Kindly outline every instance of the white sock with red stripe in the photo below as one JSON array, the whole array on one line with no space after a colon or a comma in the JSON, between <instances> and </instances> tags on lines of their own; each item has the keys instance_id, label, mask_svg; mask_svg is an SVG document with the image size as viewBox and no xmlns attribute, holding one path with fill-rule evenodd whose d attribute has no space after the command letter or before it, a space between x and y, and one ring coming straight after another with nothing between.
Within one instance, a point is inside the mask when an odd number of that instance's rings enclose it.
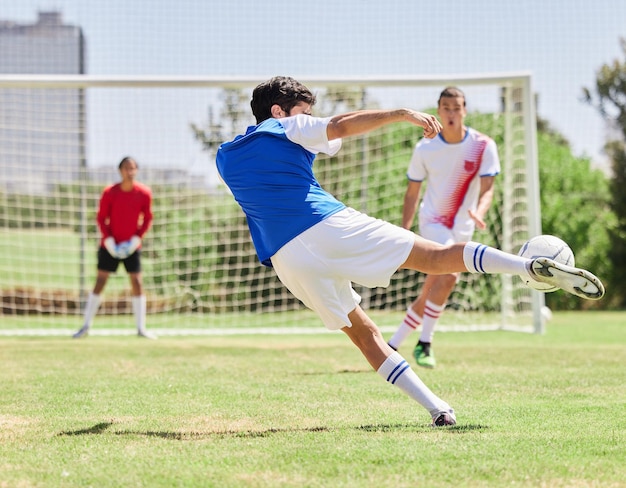
<instances>
[{"instance_id":1,"label":"white sock with red stripe","mask_svg":"<svg viewBox=\"0 0 626 488\"><path fill-rule=\"evenodd\" d=\"M401 324L388 343L391 347L397 350L407 337L417 329L422 322L422 318L411 308L409 308Z\"/></svg>"},{"instance_id":2,"label":"white sock with red stripe","mask_svg":"<svg viewBox=\"0 0 626 488\"><path fill-rule=\"evenodd\" d=\"M431 343L433 338L435 326L445 307L445 305L438 305L428 300L427 300L425 304L422 328L419 341L427 343Z\"/></svg>"},{"instance_id":3,"label":"white sock with red stripe","mask_svg":"<svg viewBox=\"0 0 626 488\"><path fill-rule=\"evenodd\" d=\"M394 352L386 359L377 371L387 382L398 387L421 405L433 415L441 411L446 411L450 409L449 405L437 396L426 386L412 369L408 363L398 352Z\"/></svg>"}]
</instances>

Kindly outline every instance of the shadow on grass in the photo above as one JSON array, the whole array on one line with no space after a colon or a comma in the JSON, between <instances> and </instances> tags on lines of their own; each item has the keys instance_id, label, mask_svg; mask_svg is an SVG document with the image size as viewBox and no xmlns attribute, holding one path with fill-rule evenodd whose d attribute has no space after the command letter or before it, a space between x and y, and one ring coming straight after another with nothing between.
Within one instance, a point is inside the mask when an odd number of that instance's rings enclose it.
<instances>
[{"instance_id":1,"label":"shadow on grass","mask_svg":"<svg viewBox=\"0 0 626 488\"><path fill-rule=\"evenodd\" d=\"M435 428L421 424L371 424L359 426L343 428L314 427L306 428L275 428L253 431L241 431L231 430L204 432L135 431L131 430L117 430L110 432L114 435L130 435L162 438L172 440L187 440L230 437L243 438L261 438L283 433L334 432L348 429L357 431L372 432L387 432L407 430L413 430L417 432L438 432L463 433L489 429L483 425L463 425ZM70 431L62 431L57 436L75 436L104 434L114 422L102 422L88 428Z\"/></svg>"},{"instance_id":2,"label":"shadow on grass","mask_svg":"<svg viewBox=\"0 0 626 488\"><path fill-rule=\"evenodd\" d=\"M88 428L71 431L64 431L58 434L60 436L74 436L94 434L100 434L106 431L114 422L102 422Z\"/></svg>"},{"instance_id":3,"label":"shadow on grass","mask_svg":"<svg viewBox=\"0 0 626 488\"><path fill-rule=\"evenodd\" d=\"M336 374L342 374L365 373L375 373L374 369L342 369L344 370L332 371L306 372L298 373L296 375L307 376L330 376Z\"/></svg>"},{"instance_id":4,"label":"shadow on grass","mask_svg":"<svg viewBox=\"0 0 626 488\"><path fill-rule=\"evenodd\" d=\"M356 430L361 430L369 432L382 432L403 430L416 429L416 431L424 431L462 433L486 430L490 428L485 425L476 424L456 425L452 426L440 427L425 426L417 424L374 424L372 425L366 425L353 428Z\"/></svg>"}]
</instances>

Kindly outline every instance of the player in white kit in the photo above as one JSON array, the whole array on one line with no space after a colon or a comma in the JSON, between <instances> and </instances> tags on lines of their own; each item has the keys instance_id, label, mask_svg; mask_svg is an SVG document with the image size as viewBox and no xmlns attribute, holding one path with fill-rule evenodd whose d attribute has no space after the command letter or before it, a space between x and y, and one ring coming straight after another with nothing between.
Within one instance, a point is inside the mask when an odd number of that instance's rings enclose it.
<instances>
[{"instance_id":1,"label":"player in white kit","mask_svg":"<svg viewBox=\"0 0 626 488\"><path fill-rule=\"evenodd\" d=\"M476 226L481 230L486 227L484 217L492 202L495 176L501 171L495 142L487 136L465 125L466 101L464 93L456 87L448 87L440 93L437 112L442 124L442 131L433 139L422 139L417 143L407 171L408 183L404 199L402 226L408 230L412 227L424 180L426 187L419 210L419 232L422 237L443 244L471 241ZM421 333L413 352L414 357L418 365L429 368L435 367L436 361L431 345L436 325L459 278L459 272L442 275L427 275L420 294L408 308L405 317L396 332L388 342L396 350L407 337L421 326Z\"/></svg>"}]
</instances>

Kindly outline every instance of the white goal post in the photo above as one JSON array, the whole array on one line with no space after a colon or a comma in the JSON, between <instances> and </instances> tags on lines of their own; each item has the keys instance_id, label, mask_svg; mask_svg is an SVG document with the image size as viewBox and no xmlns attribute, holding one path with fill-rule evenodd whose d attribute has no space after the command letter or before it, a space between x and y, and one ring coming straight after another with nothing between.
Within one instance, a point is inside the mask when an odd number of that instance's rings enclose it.
<instances>
[{"instance_id":1,"label":"white goal post","mask_svg":"<svg viewBox=\"0 0 626 488\"><path fill-rule=\"evenodd\" d=\"M68 328L79 327L84 300L95 281L98 234L94 216L102 187L118 180L117 162L129 154L139 161L139 180L153 187L154 225L145 237L142 263L150 326L186 330L322 326L320 322L284 289L273 272L258 264L242 214L215 172L214 153L217 143L231 138L253 122L249 109L249 94L264 77L93 76L89 75L0 75L0 270L1 314L12 318L16 328L45 327L64 316ZM296 77L319 95L315 114L326 115L359 108L408 106L420 110L434 110L439 92L448 85L458 86L467 93L468 124L497 140L503 172L496 180L497 196L488 216L488 232L476 234L474 239L515 253L530 236L541 234L535 106L530 72L462 75L371 77ZM318 157L314 168L323 186L352 207L399 224L408 162L420 131L397 124L345 143L338 157ZM542 333L544 296L525 287L517 277L463 275L452 296L438 330L510 329ZM411 300L417 296L424 275L401 270L387 289L356 289L364 297L363 305L384 330L394 329ZM132 323L128 279L122 267L110 280L94 328Z\"/></svg>"}]
</instances>

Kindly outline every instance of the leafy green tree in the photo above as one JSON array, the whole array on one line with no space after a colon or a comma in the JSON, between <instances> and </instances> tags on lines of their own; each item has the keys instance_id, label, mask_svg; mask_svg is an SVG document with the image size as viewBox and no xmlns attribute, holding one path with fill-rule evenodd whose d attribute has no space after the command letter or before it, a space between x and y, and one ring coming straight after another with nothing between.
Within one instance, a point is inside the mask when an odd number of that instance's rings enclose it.
<instances>
[{"instance_id":1,"label":"leafy green tree","mask_svg":"<svg viewBox=\"0 0 626 488\"><path fill-rule=\"evenodd\" d=\"M541 121L542 130L538 134L539 171L542 233L559 236L569 244L574 251L577 263L591 270L605 281L610 280L612 276L612 268L605 256L609 247L609 229L615 225L615 217L610 208L609 180L600 170L592 168L589 159L573 156L569 145L562 135L552 130L545 121ZM607 301L597 302L585 302L561 291L545 295L548 307L555 309L576 309L585 306L606 306Z\"/></svg>"},{"instance_id":2,"label":"leafy green tree","mask_svg":"<svg viewBox=\"0 0 626 488\"><path fill-rule=\"evenodd\" d=\"M611 63L602 65L597 74L595 87L593 89L583 88L584 97L587 102L596 108L615 134L615 139L608 142L605 146L605 150L611 161L612 169L612 178L609 189L611 198L610 204L616 216L617 222L609 228L610 245L608 249L608 256L611 262L613 271L610 282L611 288L611 299L622 308L626 306L626 193L624 189L626 185L626 39L622 38L620 42L622 52L624 57L622 61L616 59Z\"/></svg>"},{"instance_id":3,"label":"leafy green tree","mask_svg":"<svg viewBox=\"0 0 626 488\"><path fill-rule=\"evenodd\" d=\"M248 99L243 90L237 89L225 89L221 95L222 108L217 119L222 122L216 122L213 111L213 107L209 106L208 117L208 121L205 127L192 123L190 125L192 131L195 137L209 153L214 154L221 143L233 137L248 125L254 123L249 110L245 109ZM226 128L223 123L228 125Z\"/></svg>"}]
</instances>

